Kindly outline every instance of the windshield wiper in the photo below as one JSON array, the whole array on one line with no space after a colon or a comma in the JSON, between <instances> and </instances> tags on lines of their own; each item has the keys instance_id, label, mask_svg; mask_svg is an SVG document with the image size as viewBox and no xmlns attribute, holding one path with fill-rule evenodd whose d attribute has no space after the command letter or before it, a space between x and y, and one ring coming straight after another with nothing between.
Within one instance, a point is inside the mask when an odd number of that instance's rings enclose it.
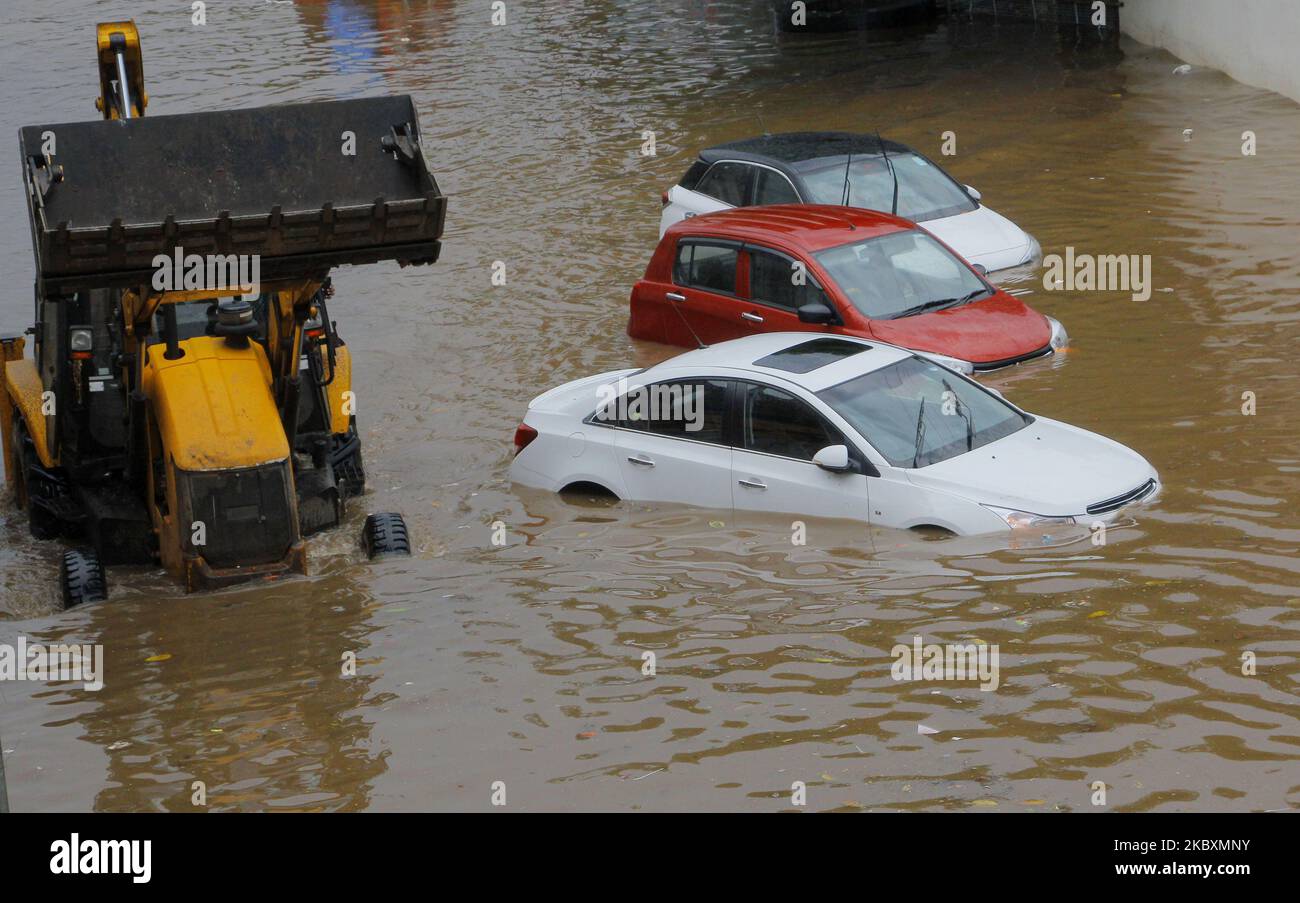
<instances>
[{"instance_id":1,"label":"windshield wiper","mask_svg":"<svg viewBox=\"0 0 1300 903\"><path fill-rule=\"evenodd\" d=\"M956 299L944 299L932 300L904 310L891 316L890 319L897 319L934 309L950 306L954 303Z\"/></svg>"},{"instance_id":2,"label":"windshield wiper","mask_svg":"<svg viewBox=\"0 0 1300 903\"><path fill-rule=\"evenodd\" d=\"M959 298L949 298L932 300L905 310L891 317L891 319L896 319L930 310L960 306L972 300L977 296L991 291L986 287L982 287Z\"/></svg>"},{"instance_id":3,"label":"windshield wiper","mask_svg":"<svg viewBox=\"0 0 1300 903\"><path fill-rule=\"evenodd\" d=\"M978 296L984 295L993 291L993 289L986 287L982 287L968 293L956 301L954 305L961 305L973 300Z\"/></svg>"},{"instance_id":4,"label":"windshield wiper","mask_svg":"<svg viewBox=\"0 0 1300 903\"><path fill-rule=\"evenodd\" d=\"M924 416L925 410L925 398L921 397L915 436L915 446L913 464L913 468L918 468L921 455L922 444L924 440L925 430Z\"/></svg>"},{"instance_id":5,"label":"windshield wiper","mask_svg":"<svg viewBox=\"0 0 1300 903\"><path fill-rule=\"evenodd\" d=\"M973 450L973 441L974 435L973 418L969 411L966 407L960 400L952 389L947 379L943 379L942 382L947 392L952 395L958 414L963 417L966 427L967 449L968 452Z\"/></svg>"}]
</instances>

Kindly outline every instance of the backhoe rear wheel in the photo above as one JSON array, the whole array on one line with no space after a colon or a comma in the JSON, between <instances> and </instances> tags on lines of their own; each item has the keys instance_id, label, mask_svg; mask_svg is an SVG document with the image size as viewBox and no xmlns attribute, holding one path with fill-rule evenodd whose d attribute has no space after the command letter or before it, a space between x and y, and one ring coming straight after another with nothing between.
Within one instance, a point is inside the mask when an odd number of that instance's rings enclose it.
<instances>
[{"instance_id":1,"label":"backhoe rear wheel","mask_svg":"<svg viewBox=\"0 0 1300 903\"><path fill-rule=\"evenodd\" d=\"M363 541L369 557L373 559L394 555L410 555L409 533L401 514L392 512L370 514L367 518L363 530Z\"/></svg>"},{"instance_id":2,"label":"backhoe rear wheel","mask_svg":"<svg viewBox=\"0 0 1300 903\"><path fill-rule=\"evenodd\" d=\"M104 601L107 597L107 582L104 569L96 553L89 550L69 550L64 553L60 569L60 578L64 608L70 608L84 603Z\"/></svg>"}]
</instances>

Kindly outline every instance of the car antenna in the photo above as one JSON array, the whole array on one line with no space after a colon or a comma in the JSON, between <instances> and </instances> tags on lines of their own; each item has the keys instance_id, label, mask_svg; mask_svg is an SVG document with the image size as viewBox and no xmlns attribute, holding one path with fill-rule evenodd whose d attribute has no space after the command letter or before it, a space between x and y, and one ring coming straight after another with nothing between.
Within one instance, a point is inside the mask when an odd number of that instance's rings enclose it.
<instances>
[{"instance_id":1,"label":"car antenna","mask_svg":"<svg viewBox=\"0 0 1300 903\"><path fill-rule=\"evenodd\" d=\"M926 401L923 395L921 396L915 435L915 450L912 467L916 468L920 467L921 448L924 440L926 431L924 419Z\"/></svg>"},{"instance_id":2,"label":"car antenna","mask_svg":"<svg viewBox=\"0 0 1300 903\"><path fill-rule=\"evenodd\" d=\"M759 122L764 137L770 137L771 133L767 127L760 110L758 107L754 107L753 111Z\"/></svg>"},{"instance_id":3,"label":"car antenna","mask_svg":"<svg viewBox=\"0 0 1300 903\"><path fill-rule=\"evenodd\" d=\"M850 170L852 159L852 151L850 146L847 156L844 183L844 187L842 193L842 205L848 207L851 193L850 174Z\"/></svg>"},{"instance_id":4,"label":"car antenna","mask_svg":"<svg viewBox=\"0 0 1300 903\"><path fill-rule=\"evenodd\" d=\"M881 152L892 177L893 185L893 191L891 209L891 214L897 216L899 187L896 172L893 165L888 156L887 149L877 129L876 135Z\"/></svg>"},{"instance_id":5,"label":"car antenna","mask_svg":"<svg viewBox=\"0 0 1300 903\"><path fill-rule=\"evenodd\" d=\"M670 302L672 306L687 329L695 340L700 349L704 349L710 347L702 342L679 307L680 302Z\"/></svg>"}]
</instances>

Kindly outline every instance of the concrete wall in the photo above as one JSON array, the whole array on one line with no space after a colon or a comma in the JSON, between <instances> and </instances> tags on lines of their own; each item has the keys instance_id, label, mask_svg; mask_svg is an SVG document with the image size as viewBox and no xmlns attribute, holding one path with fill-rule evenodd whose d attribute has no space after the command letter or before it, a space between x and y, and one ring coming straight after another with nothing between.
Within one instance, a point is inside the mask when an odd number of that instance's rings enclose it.
<instances>
[{"instance_id":1,"label":"concrete wall","mask_svg":"<svg viewBox=\"0 0 1300 903\"><path fill-rule=\"evenodd\" d=\"M1125 0L1120 16L1121 30L1142 43L1161 47L1191 64L1216 68L1243 83L1268 89L1300 101L1300 0Z\"/></svg>"}]
</instances>

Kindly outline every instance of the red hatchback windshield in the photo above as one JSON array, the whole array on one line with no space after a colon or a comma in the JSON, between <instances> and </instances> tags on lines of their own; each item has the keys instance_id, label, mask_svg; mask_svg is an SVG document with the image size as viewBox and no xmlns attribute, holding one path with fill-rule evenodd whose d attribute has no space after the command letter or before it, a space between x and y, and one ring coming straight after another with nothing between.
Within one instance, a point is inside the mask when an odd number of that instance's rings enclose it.
<instances>
[{"instance_id":1,"label":"red hatchback windshield","mask_svg":"<svg viewBox=\"0 0 1300 903\"><path fill-rule=\"evenodd\" d=\"M967 266L938 241L924 232L913 230L892 233L824 250L816 254L816 258L846 298L864 315L873 319L892 319L954 306L989 295L993 291Z\"/></svg>"}]
</instances>

